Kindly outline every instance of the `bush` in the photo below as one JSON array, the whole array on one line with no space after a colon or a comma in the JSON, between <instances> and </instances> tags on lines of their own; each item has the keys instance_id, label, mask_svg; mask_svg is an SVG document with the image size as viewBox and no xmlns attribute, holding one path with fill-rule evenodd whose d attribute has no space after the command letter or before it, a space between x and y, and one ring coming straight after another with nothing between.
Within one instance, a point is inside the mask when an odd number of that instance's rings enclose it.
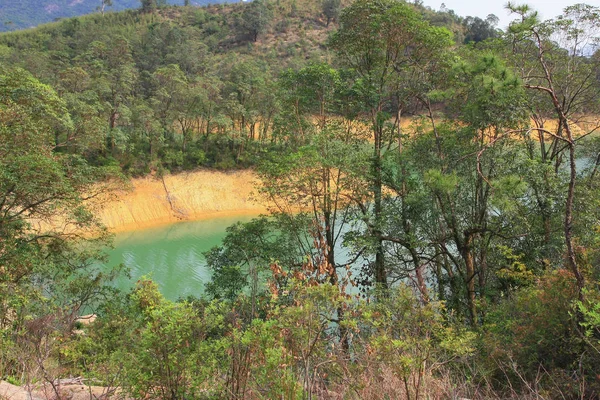
<instances>
[{"instance_id":1,"label":"bush","mask_svg":"<svg viewBox=\"0 0 600 400\"><path fill-rule=\"evenodd\" d=\"M475 352L476 334L459 325L454 326L444 319L445 312L443 303L439 302L422 303L411 289L404 285L392 290L386 297L382 296L375 302L360 306L359 333L353 340L355 351L359 358L355 367L362 371L355 380L363 398L404 398L408 399L454 397L447 387L443 387L439 382L442 377L440 366L452 361L455 365L465 360Z\"/></svg>"},{"instance_id":2,"label":"bush","mask_svg":"<svg viewBox=\"0 0 600 400\"><path fill-rule=\"evenodd\" d=\"M566 397L583 395L579 392L578 381L586 371L581 371L591 353L585 356L584 345L578 324L575 303L577 296L576 282L571 273L565 270L558 270L542 276L532 287L522 288L491 309L487 315L482 342L481 364L488 368L493 385L499 390L526 393L531 382L537 382L536 391L547 394L560 392Z\"/></svg>"},{"instance_id":3,"label":"bush","mask_svg":"<svg viewBox=\"0 0 600 400\"><path fill-rule=\"evenodd\" d=\"M133 398L164 399L198 398L201 391L208 393L218 390L220 376L218 372L221 365L227 365L222 337L209 340L208 334L217 330L217 325L223 324L224 320L220 314L223 310L210 304L200 311L187 302L174 303L163 298L156 284L147 280L141 280L130 295L106 306L103 312L84 336L74 338L63 350L63 361L82 365L86 374L101 378L104 385L121 388Z\"/></svg>"}]
</instances>

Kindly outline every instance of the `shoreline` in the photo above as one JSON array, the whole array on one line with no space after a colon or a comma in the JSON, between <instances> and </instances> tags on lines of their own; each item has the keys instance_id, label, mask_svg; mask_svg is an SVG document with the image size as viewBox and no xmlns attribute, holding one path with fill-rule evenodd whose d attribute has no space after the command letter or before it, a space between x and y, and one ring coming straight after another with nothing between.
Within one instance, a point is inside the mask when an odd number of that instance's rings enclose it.
<instances>
[{"instance_id":1,"label":"shoreline","mask_svg":"<svg viewBox=\"0 0 600 400\"><path fill-rule=\"evenodd\" d=\"M256 175L251 170L243 170L226 172L207 170L199 170L173 175L168 175L161 178L151 176L131 179L131 190L125 190L114 193L92 205L98 217L111 233L122 233L162 226L179 222L194 221L233 216L254 215L268 212L267 204L258 200L255 187L258 182Z\"/></svg>"},{"instance_id":2,"label":"shoreline","mask_svg":"<svg viewBox=\"0 0 600 400\"><path fill-rule=\"evenodd\" d=\"M108 229L111 234L124 234L138 231L149 230L155 228L159 228L175 224L182 223L202 221L230 217L256 216L269 212L266 208L260 209L250 209L234 210L202 212L187 217L183 219L172 217L167 217L160 219L132 223L115 227L109 227Z\"/></svg>"}]
</instances>

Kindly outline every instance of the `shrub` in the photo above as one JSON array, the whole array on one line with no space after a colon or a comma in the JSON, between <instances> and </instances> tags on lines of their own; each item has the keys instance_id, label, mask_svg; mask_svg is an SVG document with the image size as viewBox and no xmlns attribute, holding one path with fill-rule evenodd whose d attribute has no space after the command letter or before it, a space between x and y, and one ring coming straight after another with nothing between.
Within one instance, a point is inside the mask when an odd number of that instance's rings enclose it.
<instances>
[{"instance_id":1,"label":"shrub","mask_svg":"<svg viewBox=\"0 0 600 400\"><path fill-rule=\"evenodd\" d=\"M532 286L520 289L491 309L487 315L482 342L482 354L481 364L488 368L493 385L500 390L516 390L523 393L530 382L537 382L538 391L549 393L559 390L568 397L578 390L574 381L564 376L577 376L578 366L582 360L583 345L577 321L574 301L577 297L576 282L571 273L565 270L557 270L543 276ZM565 383L567 387L558 388L559 382Z\"/></svg>"}]
</instances>

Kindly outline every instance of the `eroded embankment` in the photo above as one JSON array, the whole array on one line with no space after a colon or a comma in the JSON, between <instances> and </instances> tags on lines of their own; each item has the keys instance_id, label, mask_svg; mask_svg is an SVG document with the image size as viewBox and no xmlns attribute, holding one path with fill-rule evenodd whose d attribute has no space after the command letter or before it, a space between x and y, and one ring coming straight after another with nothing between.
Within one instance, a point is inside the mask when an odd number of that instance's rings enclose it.
<instances>
[{"instance_id":1,"label":"eroded embankment","mask_svg":"<svg viewBox=\"0 0 600 400\"><path fill-rule=\"evenodd\" d=\"M193 172L165 176L162 178L149 176L149 177L133 179L131 189L117 193L115 198L104 202L97 211L98 217L113 232L128 231L185 220L193 220L232 215L256 214L267 211L265 202L258 202L255 187L257 180L256 175L250 171L217 172L217 171L202 170Z\"/></svg>"}]
</instances>

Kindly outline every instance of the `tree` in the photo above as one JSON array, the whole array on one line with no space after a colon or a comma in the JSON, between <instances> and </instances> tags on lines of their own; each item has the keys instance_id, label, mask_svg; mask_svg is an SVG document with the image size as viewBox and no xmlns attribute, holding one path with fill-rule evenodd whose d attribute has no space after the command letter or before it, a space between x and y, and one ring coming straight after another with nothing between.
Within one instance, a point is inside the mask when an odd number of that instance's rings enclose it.
<instances>
[{"instance_id":1,"label":"tree","mask_svg":"<svg viewBox=\"0 0 600 400\"><path fill-rule=\"evenodd\" d=\"M594 59L587 57L589 51L600 42L600 8L581 4L565 8L563 15L556 19L541 23L537 17L537 13L531 12L527 6L514 6L509 3L509 9L521 16L521 21L514 21L509 28L515 53L521 55L523 62L521 71L525 87L544 96L556 122L557 131L553 132L539 125L534 129L540 138L543 157L547 157L544 136L550 135L554 143L552 151L554 160L560 160L559 152L567 151L569 176L565 199L563 229L567 258L567 266L577 279L579 300L583 302L583 289L585 285L585 278L577 259L574 232L574 209L578 174L576 166L578 141L573 122L579 113L586 111L586 104L594 104L600 96L600 91L594 74L598 68L593 65ZM583 137L599 128L595 126L583 135ZM526 66L532 66L533 70L525 70Z\"/></svg>"},{"instance_id":2,"label":"tree","mask_svg":"<svg viewBox=\"0 0 600 400\"><path fill-rule=\"evenodd\" d=\"M381 228L383 213L383 179L382 158L385 150L390 148L395 132L387 122L391 115L399 115L400 104L392 102L394 91L392 90L399 74L406 69L426 61L428 57L442 50L451 43L450 32L442 28L431 27L410 5L392 0L380 1L360 0L343 10L340 20L340 29L331 38L331 45L342 61L356 72L354 92L361 111L370 126L373 143L373 152L369 179L371 183L373 203L373 220L370 224L370 233L375 243L375 258L372 269L375 282L382 287L387 287L387 276L384 258L383 239Z\"/></svg>"},{"instance_id":3,"label":"tree","mask_svg":"<svg viewBox=\"0 0 600 400\"><path fill-rule=\"evenodd\" d=\"M127 389L137 397L144 397L176 400L186 397L195 390L191 376L192 368L195 354L202 341L204 335L199 318L190 305L186 303L172 303L164 299L160 293L156 284L150 281L140 281L131 295L132 299L132 306L141 316L136 334L138 338L135 342L129 365L129 373L126 380Z\"/></svg>"},{"instance_id":4,"label":"tree","mask_svg":"<svg viewBox=\"0 0 600 400\"><path fill-rule=\"evenodd\" d=\"M152 100L155 110L155 114L162 126L164 136L166 140L173 140L173 124L179 113L185 106L188 100L185 95L185 91L189 84L186 77L177 64L170 64L155 71L153 75L156 89Z\"/></svg>"},{"instance_id":5,"label":"tree","mask_svg":"<svg viewBox=\"0 0 600 400\"><path fill-rule=\"evenodd\" d=\"M141 4L141 8L143 12L150 12L154 10L158 7L164 6L166 4L166 0L140 0Z\"/></svg>"},{"instance_id":6,"label":"tree","mask_svg":"<svg viewBox=\"0 0 600 400\"><path fill-rule=\"evenodd\" d=\"M339 243L350 223L351 199L357 200L364 195L363 181L357 172L363 169L367 160L362 146L366 137L355 131L347 121L334 114L340 101L338 97L342 84L338 71L324 63L310 65L297 71L288 70L281 79L284 105L293 109L292 114L299 120L297 126L303 133L298 147L263 162L259 171L264 183L261 191L274 203L274 211L292 219L297 213L296 209L299 205L303 210L299 215L306 214L304 220L307 224L303 229L310 233L309 242L297 243L305 254L311 256L311 265L322 267L321 275L332 284L336 285L340 282L337 269L347 267L336 255ZM298 238L306 238L306 234L300 234ZM311 237L318 246L311 245Z\"/></svg>"},{"instance_id":7,"label":"tree","mask_svg":"<svg viewBox=\"0 0 600 400\"><path fill-rule=\"evenodd\" d=\"M222 377L213 373L218 369L226 368L228 361L225 351L229 346L222 332L228 328L229 321L224 321L224 310L221 304L196 304L182 301L174 303L165 299L158 290L158 284L142 278L129 293L121 293L104 304L95 322L85 328L85 335L72 335L63 358L83 365L87 374L105 378L104 384L122 388L123 392L134 398L167 399L197 398L207 394L207 386L212 394L218 392Z\"/></svg>"},{"instance_id":8,"label":"tree","mask_svg":"<svg viewBox=\"0 0 600 400\"><path fill-rule=\"evenodd\" d=\"M210 298L234 301L244 289L251 285L251 295L256 296L259 289L257 286L268 266L276 260L283 265L287 266L299 264L304 255L294 247L293 242L289 240L289 230L281 229L281 221L276 218L258 217L246 223L237 223L227 228L227 233L220 246L215 247L205 254L208 267L213 271L211 281L206 286L206 291Z\"/></svg>"},{"instance_id":9,"label":"tree","mask_svg":"<svg viewBox=\"0 0 600 400\"><path fill-rule=\"evenodd\" d=\"M266 63L250 60L238 60L238 62L226 63L222 63L223 87L222 93L227 102L224 110L230 117L232 121L232 128L238 131L240 135L244 134L243 140L253 140L256 136L256 127L260 117L269 112L266 108L274 109L272 102L266 95L269 70Z\"/></svg>"},{"instance_id":10,"label":"tree","mask_svg":"<svg viewBox=\"0 0 600 400\"><path fill-rule=\"evenodd\" d=\"M316 129L323 129L332 118L338 110L340 89L342 81L339 72L327 64L323 63L313 63L297 71L290 69L284 72L279 81L281 99L283 104L284 112L289 113L294 125L291 129L296 136L293 141L302 144L306 143L309 134Z\"/></svg>"},{"instance_id":11,"label":"tree","mask_svg":"<svg viewBox=\"0 0 600 400\"><path fill-rule=\"evenodd\" d=\"M498 37L498 32L495 27L498 22L498 18L493 14L491 14L484 20L478 17L466 17L462 23L466 30L464 41L464 43L474 42L476 43L488 39Z\"/></svg>"},{"instance_id":12,"label":"tree","mask_svg":"<svg viewBox=\"0 0 600 400\"><path fill-rule=\"evenodd\" d=\"M118 149L118 145L122 145L122 134L120 126L126 125L130 111L128 107L138 75L133 59L129 42L121 37L112 39L106 43L97 41L91 42L84 58L84 64L87 68L93 82L93 86L103 103L108 126L106 134L106 147L114 155Z\"/></svg>"},{"instance_id":13,"label":"tree","mask_svg":"<svg viewBox=\"0 0 600 400\"><path fill-rule=\"evenodd\" d=\"M70 329L73 318L81 309L109 291L104 285L113 274L101 270L97 260L103 258L98 246L106 244L107 236L84 202L85 196L92 197L103 192L107 187L97 182L108 175L108 170L90 167L79 155L57 152L55 137L60 133L72 130L73 124L64 102L50 86L44 85L23 69L0 69L0 238L0 330L2 337L13 341L18 350L11 357L16 364L8 363L3 373L22 374L29 380L37 378L29 374L36 370L40 371L44 380L52 382L54 378L44 365L58 334ZM28 352L35 352L39 357L28 359ZM82 245L82 235L89 235L86 244ZM6 360L5 347L0 350L1 357ZM17 363L15 357L24 357ZM30 360L37 361L32 367Z\"/></svg>"},{"instance_id":14,"label":"tree","mask_svg":"<svg viewBox=\"0 0 600 400\"><path fill-rule=\"evenodd\" d=\"M141 4L141 8L143 12L147 12L151 11L156 8L156 1L154 0L140 0Z\"/></svg>"},{"instance_id":15,"label":"tree","mask_svg":"<svg viewBox=\"0 0 600 400\"><path fill-rule=\"evenodd\" d=\"M310 264L318 268L317 279L337 285L343 290L347 283L343 283L339 275L340 270L345 271L352 260L345 259L338 254L341 240L351 224L352 211L349 199L355 199L360 195L362 188L362 181L354 172L365 164L364 153L360 151L361 139L342 129L339 125L332 123L321 130L312 135L308 144L286 155L280 155L276 158L262 164L260 171L261 180L265 183L261 190L274 204L274 213L280 213L297 228L298 246L305 255L310 257ZM298 214L295 210L299 207L307 210Z\"/></svg>"},{"instance_id":16,"label":"tree","mask_svg":"<svg viewBox=\"0 0 600 400\"><path fill-rule=\"evenodd\" d=\"M56 88L60 97L64 99L73 123L73 129L68 131L56 132L55 137L55 146L59 151L83 155L90 158L105 151L105 146L107 123L103 115L106 111L105 107L97 93L92 86L92 78L84 69L79 67L67 68L59 73L60 82Z\"/></svg>"},{"instance_id":17,"label":"tree","mask_svg":"<svg viewBox=\"0 0 600 400\"><path fill-rule=\"evenodd\" d=\"M364 196L365 191L362 178L356 172L366 167L367 158L363 146L365 137L358 133L342 118L333 116L341 83L338 71L325 64L312 64L298 71L288 70L282 79L283 98L299 122L296 126L303 127L302 139L296 143L301 144L260 163L259 174L263 183L261 191L273 203L272 212L282 224L277 230L291 232L294 242L290 243L296 253L302 254L306 261L296 265L281 265L285 268L290 268L295 276L303 276L313 282L331 285L343 294L354 282L349 269L363 254L364 249L349 257L344 257L340 251L342 241L352 222L353 210L350 206L352 201ZM348 351L349 345L347 335L342 323L344 319L344 310L340 308L337 312L337 321L340 327L340 337L344 348Z\"/></svg>"},{"instance_id":18,"label":"tree","mask_svg":"<svg viewBox=\"0 0 600 400\"><path fill-rule=\"evenodd\" d=\"M433 169L425 169L424 182L431 192L437 209L435 213L438 219L435 225L439 233L435 239L440 251L451 262L461 278L464 286L469 319L473 325L478 324L477 296L484 295L489 277L488 262L491 241L496 238L509 236L505 215L494 200L500 197L504 185L508 186L516 198L518 186L511 180L513 166L501 160L515 158L510 133L521 128L526 119L523 91L519 80L496 56L482 56L472 64L460 65L460 82L453 82L461 126L448 127L455 132L445 134L445 144L438 148L439 164ZM494 212L493 205L497 207L498 212Z\"/></svg>"},{"instance_id":19,"label":"tree","mask_svg":"<svg viewBox=\"0 0 600 400\"><path fill-rule=\"evenodd\" d=\"M241 26L251 37L254 42L256 42L259 35L266 32L272 18L272 13L265 0L256 0L244 5L244 10L241 17Z\"/></svg>"},{"instance_id":20,"label":"tree","mask_svg":"<svg viewBox=\"0 0 600 400\"><path fill-rule=\"evenodd\" d=\"M105 8L108 7L106 6L111 7L113 4L112 0L101 0L101 4L100 9L103 16L105 12Z\"/></svg>"},{"instance_id":21,"label":"tree","mask_svg":"<svg viewBox=\"0 0 600 400\"><path fill-rule=\"evenodd\" d=\"M322 11L325 16L327 20L326 24L329 26L330 22L338 20L341 10L341 0L323 0L322 7Z\"/></svg>"}]
</instances>

